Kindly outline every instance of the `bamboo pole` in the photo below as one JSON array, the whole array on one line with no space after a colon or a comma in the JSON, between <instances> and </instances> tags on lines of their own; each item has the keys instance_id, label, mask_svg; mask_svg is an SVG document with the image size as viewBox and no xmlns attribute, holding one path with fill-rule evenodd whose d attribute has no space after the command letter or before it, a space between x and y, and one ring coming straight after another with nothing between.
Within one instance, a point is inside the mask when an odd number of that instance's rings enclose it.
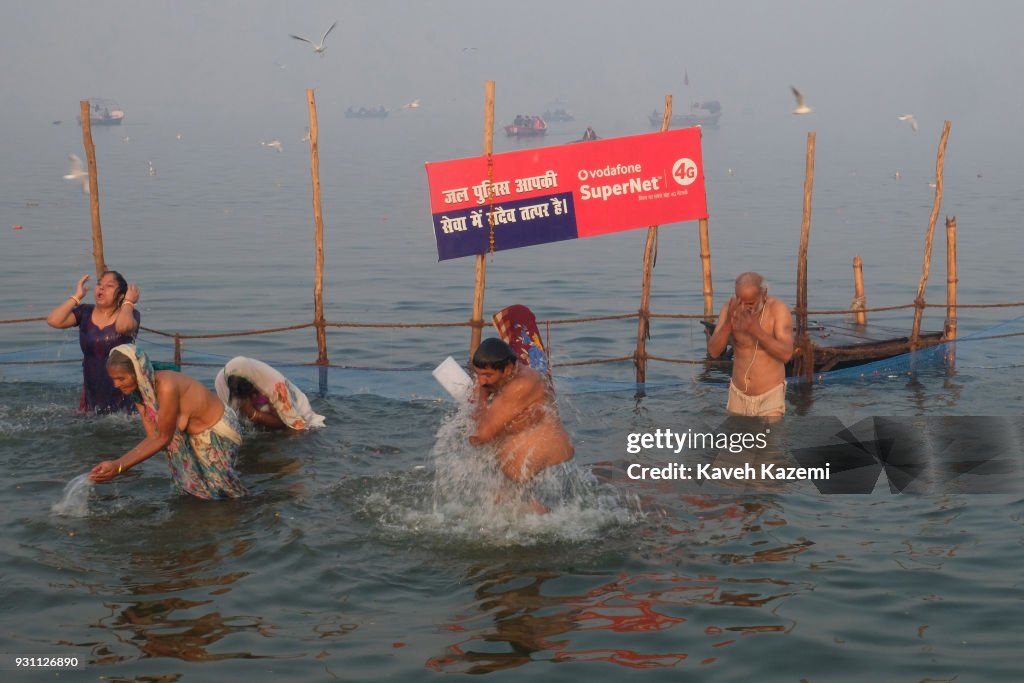
<instances>
[{"instance_id":1,"label":"bamboo pole","mask_svg":"<svg viewBox=\"0 0 1024 683\"><path fill-rule=\"evenodd\" d=\"M854 312L855 323L861 326L866 325L866 304L861 257L858 254L853 260L855 296L852 308Z\"/></svg>"},{"instance_id":2,"label":"bamboo pole","mask_svg":"<svg viewBox=\"0 0 1024 683\"><path fill-rule=\"evenodd\" d=\"M935 226L941 204L943 185L943 169L945 152L951 125L951 121L945 120L940 140L936 163L935 196L926 234L925 249L921 274L918 286L917 295L914 302L916 306L910 343L910 350L915 351L918 347L921 323L925 302L924 296L931 265L931 258Z\"/></svg>"},{"instance_id":3,"label":"bamboo pole","mask_svg":"<svg viewBox=\"0 0 1024 683\"><path fill-rule=\"evenodd\" d=\"M80 105L82 134L87 163L89 183L92 232L93 252L96 271L96 282L98 283L102 273L107 270L105 261L100 214L97 167L94 144L91 133L90 104L88 100L81 100Z\"/></svg>"},{"instance_id":4,"label":"bamboo pole","mask_svg":"<svg viewBox=\"0 0 1024 683\"><path fill-rule=\"evenodd\" d=\"M637 343L634 358L634 362L636 370L636 381L638 385L643 385L646 380L646 368L647 362L646 341L650 333L650 311L651 277L657 253L658 225L653 225L648 228L644 250L641 300L638 319ZM661 132L667 132L672 116L672 95L666 95Z\"/></svg>"},{"instance_id":5,"label":"bamboo pole","mask_svg":"<svg viewBox=\"0 0 1024 683\"><path fill-rule=\"evenodd\" d=\"M315 227L315 271L314 294L315 323L318 352L317 364L324 367L329 363L327 354L323 294L323 273L324 265L323 224L320 191L317 114L314 89L306 89L309 118L309 134L313 207Z\"/></svg>"},{"instance_id":6,"label":"bamboo pole","mask_svg":"<svg viewBox=\"0 0 1024 683\"><path fill-rule=\"evenodd\" d=\"M795 374L802 375L808 380L813 379L814 363L814 350L808 334L807 306L807 265L812 199L816 132L810 131L807 138L805 180L803 199L803 211L798 258L797 289L797 335L798 353L794 365Z\"/></svg>"},{"instance_id":7,"label":"bamboo pole","mask_svg":"<svg viewBox=\"0 0 1024 683\"><path fill-rule=\"evenodd\" d=\"M703 286L704 314L704 318L709 321L714 320L713 294L711 268L711 259L709 238L708 219L703 218L699 220L699 230L700 252Z\"/></svg>"},{"instance_id":8,"label":"bamboo pole","mask_svg":"<svg viewBox=\"0 0 1024 683\"><path fill-rule=\"evenodd\" d=\"M946 318L944 328L944 340L953 341L957 338L957 254L956 217L947 217L946 222L947 248L947 303ZM955 344L947 344L946 360L947 368L951 370L955 368Z\"/></svg>"},{"instance_id":9,"label":"bamboo pole","mask_svg":"<svg viewBox=\"0 0 1024 683\"><path fill-rule=\"evenodd\" d=\"M471 359L481 340L483 324L483 314L486 279L486 254L478 254L475 263L475 279L473 307L471 322L471 337L469 353ZM483 142L483 152L487 160L488 178L493 181L493 140L494 118L495 84L493 80L487 80L485 86L485 120ZM488 222L492 237L494 228L491 203L488 207ZM492 191L490 183L488 189L488 195L490 200Z\"/></svg>"}]
</instances>

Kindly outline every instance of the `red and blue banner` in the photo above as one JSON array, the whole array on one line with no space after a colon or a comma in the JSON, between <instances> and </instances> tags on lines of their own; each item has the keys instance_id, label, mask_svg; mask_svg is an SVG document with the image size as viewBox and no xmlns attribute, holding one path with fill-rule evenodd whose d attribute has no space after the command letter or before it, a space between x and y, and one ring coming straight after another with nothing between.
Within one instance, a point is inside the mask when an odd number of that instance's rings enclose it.
<instances>
[{"instance_id":1,"label":"red and blue banner","mask_svg":"<svg viewBox=\"0 0 1024 683\"><path fill-rule=\"evenodd\" d=\"M439 261L489 252L492 224L495 251L707 217L707 210L699 127L494 154L489 167L485 156L425 164Z\"/></svg>"}]
</instances>

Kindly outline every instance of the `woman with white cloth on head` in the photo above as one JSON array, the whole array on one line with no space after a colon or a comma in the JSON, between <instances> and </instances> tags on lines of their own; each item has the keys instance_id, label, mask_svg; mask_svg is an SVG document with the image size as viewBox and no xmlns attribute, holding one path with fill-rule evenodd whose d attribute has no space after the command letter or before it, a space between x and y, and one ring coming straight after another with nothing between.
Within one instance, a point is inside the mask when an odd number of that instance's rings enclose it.
<instances>
[{"instance_id":1,"label":"woman with white cloth on head","mask_svg":"<svg viewBox=\"0 0 1024 683\"><path fill-rule=\"evenodd\" d=\"M272 429L289 429L297 431L324 426L325 418L313 411L305 394L279 372L264 362L246 357L238 356L230 360L214 379L216 392L223 402L234 407L239 414L256 424Z\"/></svg>"}]
</instances>

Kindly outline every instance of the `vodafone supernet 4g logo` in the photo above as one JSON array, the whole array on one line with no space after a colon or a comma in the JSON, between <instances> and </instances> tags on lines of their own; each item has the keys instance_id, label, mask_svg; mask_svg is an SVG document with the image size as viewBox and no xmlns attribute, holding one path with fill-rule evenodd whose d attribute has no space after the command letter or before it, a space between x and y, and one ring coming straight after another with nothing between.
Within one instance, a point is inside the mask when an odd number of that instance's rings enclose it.
<instances>
[{"instance_id":1,"label":"vodafone supernet 4g logo","mask_svg":"<svg viewBox=\"0 0 1024 683\"><path fill-rule=\"evenodd\" d=\"M698 176L698 168L696 163L690 158L681 158L674 163L672 170L672 176L675 182L681 186L687 186L695 182Z\"/></svg>"}]
</instances>

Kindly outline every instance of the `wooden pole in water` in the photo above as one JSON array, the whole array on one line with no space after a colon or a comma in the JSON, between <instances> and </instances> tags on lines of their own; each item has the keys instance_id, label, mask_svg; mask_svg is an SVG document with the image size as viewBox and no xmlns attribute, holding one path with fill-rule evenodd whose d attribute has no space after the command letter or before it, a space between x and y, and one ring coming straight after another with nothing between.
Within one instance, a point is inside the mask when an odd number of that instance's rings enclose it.
<instances>
[{"instance_id":1,"label":"wooden pole in water","mask_svg":"<svg viewBox=\"0 0 1024 683\"><path fill-rule=\"evenodd\" d=\"M471 359L481 340L483 324L483 314L486 279L486 254L480 254L476 256L475 271L475 282L473 308L471 321L471 339L469 351ZM488 178L492 180L495 85L494 80L487 80L485 86L485 119L483 143L483 152L487 159L488 173ZM489 203L488 208L489 229L493 236L493 210ZM491 186L489 185L488 190L490 199Z\"/></svg>"},{"instance_id":2,"label":"wooden pole in water","mask_svg":"<svg viewBox=\"0 0 1024 683\"><path fill-rule=\"evenodd\" d=\"M918 350L921 322L925 304L924 294L930 270L932 249L935 225L941 204L943 185L943 175L944 157L951 125L951 121L945 120L940 140L936 164L935 189L935 196L926 234L925 250L922 269L915 301L915 312L911 337L909 343L911 351Z\"/></svg>"},{"instance_id":3,"label":"wooden pole in water","mask_svg":"<svg viewBox=\"0 0 1024 683\"><path fill-rule=\"evenodd\" d=\"M852 308L854 312L855 323L861 326L866 325L866 300L865 296L861 257L858 254L853 260L854 279L855 289L855 296Z\"/></svg>"},{"instance_id":4,"label":"wooden pole in water","mask_svg":"<svg viewBox=\"0 0 1024 683\"><path fill-rule=\"evenodd\" d=\"M955 217L947 217L946 222L947 248L947 303L946 318L944 328L944 340L953 341L957 338L957 311L956 307L957 299L957 240L956 233L957 229ZM951 370L955 368L955 344L948 344L946 355L947 368Z\"/></svg>"},{"instance_id":5,"label":"wooden pole in water","mask_svg":"<svg viewBox=\"0 0 1024 683\"><path fill-rule=\"evenodd\" d=\"M646 380L646 367L647 363L646 342L650 332L650 311L651 277L657 253L658 225L652 225L648 229L645 245L643 260L642 292L638 320L637 342L634 357L637 384L644 384ZM661 132L667 132L672 116L672 95L666 95Z\"/></svg>"},{"instance_id":6,"label":"wooden pole in water","mask_svg":"<svg viewBox=\"0 0 1024 683\"><path fill-rule=\"evenodd\" d=\"M306 89L309 118L309 137L311 160L312 196L315 227L315 274L314 293L315 323L318 352L317 365L325 366L329 363L326 346L326 329L324 315L323 288L324 252L323 239L323 222L321 206L319 168L317 115L315 97L313 89Z\"/></svg>"},{"instance_id":7,"label":"wooden pole in water","mask_svg":"<svg viewBox=\"0 0 1024 683\"><path fill-rule=\"evenodd\" d=\"M86 153L90 195L93 253L96 271L96 282L98 283L101 274L107 270L105 262L100 214L97 169L95 150L91 134L90 105L88 100L80 100L81 123L84 147Z\"/></svg>"},{"instance_id":8,"label":"wooden pole in water","mask_svg":"<svg viewBox=\"0 0 1024 683\"><path fill-rule=\"evenodd\" d=\"M710 321L714 319L713 295L711 267L711 259L709 239L708 218L703 218L699 220L699 230L700 252L703 286L704 314L704 319Z\"/></svg>"},{"instance_id":9,"label":"wooden pole in water","mask_svg":"<svg viewBox=\"0 0 1024 683\"><path fill-rule=\"evenodd\" d=\"M807 138L805 181L803 199L803 211L798 258L797 289L797 355L794 364L794 374L802 375L809 381L813 379L814 363L814 351L808 332L807 305L807 265L810 223L811 215L816 132L810 131Z\"/></svg>"}]
</instances>

